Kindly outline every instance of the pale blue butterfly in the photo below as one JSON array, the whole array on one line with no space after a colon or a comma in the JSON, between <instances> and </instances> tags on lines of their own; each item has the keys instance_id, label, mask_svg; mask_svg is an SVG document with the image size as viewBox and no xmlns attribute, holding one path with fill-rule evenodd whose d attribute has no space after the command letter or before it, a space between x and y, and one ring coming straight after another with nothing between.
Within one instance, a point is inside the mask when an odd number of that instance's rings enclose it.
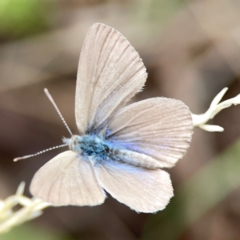
<instances>
[{"instance_id":1,"label":"pale blue butterfly","mask_svg":"<svg viewBox=\"0 0 240 240\"><path fill-rule=\"evenodd\" d=\"M173 195L173 190L169 174L161 168L174 166L177 161L185 154L191 140L193 129L191 114L187 106L179 100L163 98L154 98L145 100L125 106L128 101L138 92L142 89L147 77L146 70L138 54L127 40L118 32L112 28L102 24L96 23L89 30L83 45L78 68L75 107L75 114L79 135L73 135L68 127L67 128L73 137L64 139L64 144L58 147L69 145L69 150L58 155L43 166L35 175L30 186L30 190L33 195L56 206L68 205L91 206L102 204L106 197L105 191L109 193L119 201L139 212L154 212L164 209ZM51 96L46 92L48 96L63 119ZM14 159L17 160L34 156L40 153Z\"/></svg>"}]
</instances>

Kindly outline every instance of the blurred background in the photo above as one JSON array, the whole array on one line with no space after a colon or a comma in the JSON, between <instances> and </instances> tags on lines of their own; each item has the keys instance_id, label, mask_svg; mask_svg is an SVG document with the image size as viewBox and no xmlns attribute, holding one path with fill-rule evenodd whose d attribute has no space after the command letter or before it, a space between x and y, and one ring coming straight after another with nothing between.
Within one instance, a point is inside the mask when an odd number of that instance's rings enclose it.
<instances>
[{"instance_id":1,"label":"blurred background","mask_svg":"<svg viewBox=\"0 0 240 240\"><path fill-rule=\"evenodd\" d=\"M0 0L0 200L13 194L21 181L25 181L27 186L25 195L30 196L28 189L31 179L36 171L46 162L62 150L56 150L34 158L14 163L12 158L36 152L60 144L63 136L68 137L68 133L43 91L46 86L55 100L72 131L77 133L74 116L74 101L77 66L82 43L89 27L96 22L101 22L111 26L123 33L140 54L147 68L149 75L144 91L137 95L135 100L158 96L162 96L180 99L188 105L193 113L201 113L206 111L212 99L224 87L230 87L224 99L236 96L240 91L240 1L235 0L69 0ZM224 133L208 133L195 128L191 146L185 157L173 168L169 170L175 190L175 196L165 210L156 214L138 214L109 196L103 205L96 207L63 207L46 209L41 217L18 227L6 234L0 236L1 240L29 239L92 240L134 240L138 239L151 240L193 240L234 240L240 239L240 145L239 141L240 131L240 107L233 107L223 111L212 122L225 128Z\"/></svg>"}]
</instances>

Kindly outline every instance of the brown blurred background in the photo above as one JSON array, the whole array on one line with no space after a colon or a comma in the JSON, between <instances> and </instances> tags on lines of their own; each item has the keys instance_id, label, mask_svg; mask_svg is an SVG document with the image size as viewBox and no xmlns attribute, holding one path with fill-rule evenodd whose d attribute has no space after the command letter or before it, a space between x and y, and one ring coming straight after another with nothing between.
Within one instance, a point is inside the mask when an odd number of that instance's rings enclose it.
<instances>
[{"instance_id":1,"label":"brown blurred background","mask_svg":"<svg viewBox=\"0 0 240 240\"><path fill-rule=\"evenodd\" d=\"M224 87L230 87L224 99L236 96L240 91L239 75L240 71L240 1L234 0L87 0L0 0L0 198L3 199L14 193L21 180L27 183L26 195L30 196L27 189L34 173L46 162L61 151L56 150L28 160L13 163L12 158L36 152L60 144L63 136L68 137L68 133L48 100L43 93L43 88L47 87L58 105L70 128L77 134L74 116L74 101L77 65L82 43L88 29L94 22L102 22L115 28L126 36L139 53L148 69L149 77L144 91L136 96L136 100L158 96L164 96L179 99L186 103L194 114L206 111L213 97ZM171 202L164 211L157 214L153 217L147 214L138 214L110 197L101 207L66 207L46 209L41 217L14 230L7 234L0 236L0 239L45 239L122 240L151 239L212 240L240 240L240 189L237 182L227 193L216 197L213 205L201 212L201 216L189 222L171 238L160 233L165 230L166 219L172 218L179 219L179 223L188 219L181 204L177 205ZM231 107L220 114L212 122L225 128L224 133L208 133L196 128L188 154L170 171L175 188L180 190L183 185L191 181L195 175L208 168L216 155L223 153L238 140L240 133L240 107ZM209 186L205 185L198 197L207 203L208 199L204 192ZM215 174L209 172L210 180L215 178ZM174 232L174 228L169 221L169 230ZM175 207L182 210L181 214L174 211ZM240 165L231 166L240 170ZM223 189L230 186L222 184ZM197 202L193 207L198 208ZM236 160L240 156L235 154ZM174 197L178 199L177 192Z\"/></svg>"}]
</instances>

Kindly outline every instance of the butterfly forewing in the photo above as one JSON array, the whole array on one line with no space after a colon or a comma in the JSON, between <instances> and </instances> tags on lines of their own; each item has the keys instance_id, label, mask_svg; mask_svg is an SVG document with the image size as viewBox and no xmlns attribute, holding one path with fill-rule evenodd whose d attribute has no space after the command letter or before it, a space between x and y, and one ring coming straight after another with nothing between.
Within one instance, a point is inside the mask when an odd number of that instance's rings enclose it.
<instances>
[{"instance_id":1,"label":"butterfly forewing","mask_svg":"<svg viewBox=\"0 0 240 240\"><path fill-rule=\"evenodd\" d=\"M185 153L190 143L193 131L193 127L191 114L187 106L180 101L166 98L153 98L131 104L121 109L110 122L107 139L129 150L145 154L159 161L162 167L172 167Z\"/></svg>"},{"instance_id":2,"label":"butterfly forewing","mask_svg":"<svg viewBox=\"0 0 240 240\"><path fill-rule=\"evenodd\" d=\"M33 179L31 183L30 190L34 196L39 198L56 206L67 205L97 205L103 203L105 199L105 194L97 181L93 168L91 163L83 159L73 151L65 151L55 157L38 170Z\"/></svg>"},{"instance_id":3,"label":"butterfly forewing","mask_svg":"<svg viewBox=\"0 0 240 240\"><path fill-rule=\"evenodd\" d=\"M83 134L88 129L93 132L98 130L104 127L104 123L122 106L142 88L146 80L147 75L146 70L138 54L122 34L112 28L102 24L96 23L89 30L83 45L79 61L76 92L75 109L76 120L79 131Z\"/></svg>"}]
</instances>

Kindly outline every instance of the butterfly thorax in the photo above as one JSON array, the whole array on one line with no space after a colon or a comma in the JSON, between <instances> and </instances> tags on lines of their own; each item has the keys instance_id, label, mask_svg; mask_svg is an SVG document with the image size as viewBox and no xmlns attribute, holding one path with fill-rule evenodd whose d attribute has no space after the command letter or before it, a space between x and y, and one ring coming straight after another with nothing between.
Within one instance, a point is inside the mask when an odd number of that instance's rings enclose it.
<instances>
[{"instance_id":1,"label":"butterfly thorax","mask_svg":"<svg viewBox=\"0 0 240 240\"><path fill-rule=\"evenodd\" d=\"M117 150L111 147L109 143L105 140L95 135L82 135L84 136L73 135L71 139L64 138L63 141L69 145L70 150L74 151L83 156L87 158L89 157L93 157L97 160L103 160L114 155L114 153L115 155Z\"/></svg>"}]
</instances>

